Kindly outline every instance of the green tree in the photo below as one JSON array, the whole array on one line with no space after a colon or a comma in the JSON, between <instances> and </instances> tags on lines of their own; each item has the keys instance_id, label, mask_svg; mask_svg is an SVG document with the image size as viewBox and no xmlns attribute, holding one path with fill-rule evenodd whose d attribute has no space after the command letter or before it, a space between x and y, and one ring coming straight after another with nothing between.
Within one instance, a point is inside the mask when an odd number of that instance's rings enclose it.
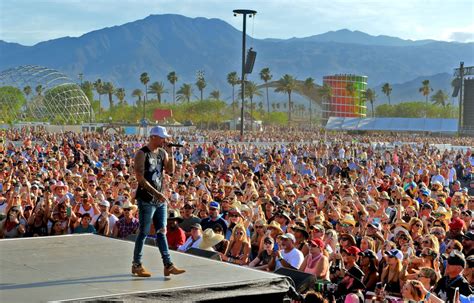
<instances>
[{"instance_id":1,"label":"green tree","mask_svg":"<svg viewBox=\"0 0 474 303\"><path fill-rule=\"evenodd\" d=\"M99 99L98 114L99 112L99 121L100 119L102 110L101 101L101 95L104 94L103 89L103 83L101 79L99 77L93 84L94 88L96 91L98 95Z\"/></svg>"},{"instance_id":2,"label":"green tree","mask_svg":"<svg viewBox=\"0 0 474 303\"><path fill-rule=\"evenodd\" d=\"M161 98L162 94L164 94L168 92L165 88L164 83L162 82L153 82L149 87L149 91L147 92L151 93L156 94L158 103L161 104Z\"/></svg>"},{"instance_id":3,"label":"green tree","mask_svg":"<svg viewBox=\"0 0 474 303\"><path fill-rule=\"evenodd\" d=\"M150 78L147 72L143 72L140 76L140 81L145 87L145 91L144 89L145 94L144 97L143 108L142 119L145 120L146 116L146 104L148 101L148 97L147 99L148 93L148 84L150 80Z\"/></svg>"},{"instance_id":4,"label":"green tree","mask_svg":"<svg viewBox=\"0 0 474 303\"><path fill-rule=\"evenodd\" d=\"M371 106L372 116L373 118L375 113L374 110L374 103L376 96L375 91L369 88L369 89L366 90L365 95L365 99L370 102Z\"/></svg>"},{"instance_id":5,"label":"green tree","mask_svg":"<svg viewBox=\"0 0 474 303\"><path fill-rule=\"evenodd\" d=\"M94 99L93 92L94 87L92 83L89 81L84 81L80 86L82 90L87 97L90 103L92 103Z\"/></svg>"},{"instance_id":6,"label":"green tree","mask_svg":"<svg viewBox=\"0 0 474 303\"><path fill-rule=\"evenodd\" d=\"M141 104L142 101L141 98L143 95L143 91L140 89L134 89L132 93L132 97L138 98L138 100L136 100L136 105Z\"/></svg>"},{"instance_id":7,"label":"green tree","mask_svg":"<svg viewBox=\"0 0 474 303\"><path fill-rule=\"evenodd\" d=\"M21 109L26 103L26 99L25 96L21 90L15 87L11 86L2 86L0 89L0 121L3 120L8 123L11 124L19 117Z\"/></svg>"},{"instance_id":8,"label":"green tree","mask_svg":"<svg viewBox=\"0 0 474 303\"><path fill-rule=\"evenodd\" d=\"M448 105L447 101L449 98L449 97L444 91L440 90L439 90L431 97L431 101L432 101L434 105L437 105L445 107Z\"/></svg>"},{"instance_id":9,"label":"green tree","mask_svg":"<svg viewBox=\"0 0 474 303\"><path fill-rule=\"evenodd\" d=\"M219 100L220 100L220 91L218 90L213 90L210 94L210 99Z\"/></svg>"},{"instance_id":10,"label":"green tree","mask_svg":"<svg viewBox=\"0 0 474 303\"><path fill-rule=\"evenodd\" d=\"M178 101L186 101L188 104L190 101L190 99L192 95L192 85L190 84L184 83L177 92L177 97Z\"/></svg>"},{"instance_id":11,"label":"green tree","mask_svg":"<svg viewBox=\"0 0 474 303\"><path fill-rule=\"evenodd\" d=\"M175 86L178 80L178 77L175 71L171 71L167 76L168 81L172 84L173 88L173 103L176 103L175 88Z\"/></svg>"},{"instance_id":12,"label":"green tree","mask_svg":"<svg viewBox=\"0 0 474 303\"><path fill-rule=\"evenodd\" d=\"M26 100L25 105L26 109L28 109L28 103L29 95L31 94L32 90L31 86L28 85L23 88L23 91L26 96Z\"/></svg>"},{"instance_id":13,"label":"green tree","mask_svg":"<svg viewBox=\"0 0 474 303\"><path fill-rule=\"evenodd\" d=\"M330 108L328 106L329 102L331 99L333 94L332 93L332 87L326 83L325 83L320 87L318 89L318 93L322 100L323 105L323 109L327 114L330 110ZM325 115L322 117L326 117Z\"/></svg>"},{"instance_id":14,"label":"green tree","mask_svg":"<svg viewBox=\"0 0 474 303\"><path fill-rule=\"evenodd\" d=\"M426 98L425 105L426 105L425 112L425 117L427 117L428 107L428 101L430 93L434 90L430 87L430 83L429 80L423 80L422 83L422 87L419 88L419 92Z\"/></svg>"},{"instance_id":15,"label":"green tree","mask_svg":"<svg viewBox=\"0 0 474 303\"><path fill-rule=\"evenodd\" d=\"M392 88L389 83L385 83L382 87L382 92L387 96L388 100L388 104L390 105L391 103L390 96L392 92Z\"/></svg>"},{"instance_id":16,"label":"green tree","mask_svg":"<svg viewBox=\"0 0 474 303\"><path fill-rule=\"evenodd\" d=\"M28 85L24 87L23 90L23 91L27 98L28 98L32 91L32 90L31 86Z\"/></svg>"},{"instance_id":17,"label":"green tree","mask_svg":"<svg viewBox=\"0 0 474 303\"><path fill-rule=\"evenodd\" d=\"M316 87L315 83L313 78L309 77L303 82L303 86L302 89L304 93L307 97L309 102L309 123L311 129L312 127L312 100L310 96L311 91Z\"/></svg>"},{"instance_id":18,"label":"green tree","mask_svg":"<svg viewBox=\"0 0 474 303\"><path fill-rule=\"evenodd\" d=\"M37 96L41 96L43 91L43 86L41 85L37 85L39 86L36 86L35 90L37 94Z\"/></svg>"},{"instance_id":19,"label":"green tree","mask_svg":"<svg viewBox=\"0 0 474 303\"><path fill-rule=\"evenodd\" d=\"M103 89L104 93L108 95L109 103L109 110L111 110L113 108L114 104L113 97L112 99L114 92L115 94L115 89L114 85L110 82L105 82L103 86Z\"/></svg>"},{"instance_id":20,"label":"green tree","mask_svg":"<svg viewBox=\"0 0 474 303\"><path fill-rule=\"evenodd\" d=\"M277 87L274 92L278 92L285 93L288 95L288 122L291 123L291 116L292 106L291 95L293 91L297 88L297 84L296 79L292 76L288 74L286 74L281 78L279 79L277 83Z\"/></svg>"},{"instance_id":21,"label":"green tree","mask_svg":"<svg viewBox=\"0 0 474 303\"><path fill-rule=\"evenodd\" d=\"M124 102L125 96L125 89L123 88L119 88L115 90L115 95L119 101L119 105L121 106L126 105L126 102Z\"/></svg>"},{"instance_id":22,"label":"green tree","mask_svg":"<svg viewBox=\"0 0 474 303\"><path fill-rule=\"evenodd\" d=\"M235 84L236 86L239 82L239 79L237 73L237 72L233 71L235 72L230 72L227 76L227 81L232 87L232 104L231 102L232 108L232 114L234 118L235 116L235 111L237 102L235 102Z\"/></svg>"},{"instance_id":23,"label":"green tree","mask_svg":"<svg viewBox=\"0 0 474 303\"><path fill-rule=\"evenodd\" d=\"M259 87L257 86L255 82L251 81L246 81L245 84L245 92L244 96L250 99L250 110L251 126L251 130L253 130L253 98L256 96L262 96L262 94ZM241 94L241 91L238 92Z\"/></svg>"},{"instance_id":24,"label":"green tree","mask_svg":"<svg viewBox=\"0 0 474 303\"><path fill-rule=\"evenodd\" d=\"M268 80L269 82L272 78L272 75L270 69L267 67L266 67L262 69L259 74L262 81L264 81L266 90L267 112L268 114L270 111L270 106L268 90Z\"/></svg>"},{"instance_id":25,"label":"green tree","mask_svg":"<svg viewBox=\"0 0 474 303\"><path fill-rule=\"evenodd\" d=\"M203 75L201 73L197 78L197 80L195 84L198 89L200 92L200 99L202 102L203 98L203 93L204 89L207 85L206 81Z\"/></svg>"}]
</instances>

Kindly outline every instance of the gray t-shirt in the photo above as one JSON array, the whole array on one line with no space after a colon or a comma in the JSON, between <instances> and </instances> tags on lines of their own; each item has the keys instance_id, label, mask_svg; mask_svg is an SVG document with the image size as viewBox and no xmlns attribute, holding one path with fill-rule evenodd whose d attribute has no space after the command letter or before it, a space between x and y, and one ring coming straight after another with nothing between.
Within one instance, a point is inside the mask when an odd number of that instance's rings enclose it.
<instances>
[{"instance_id":1,"label":"gray t-shirt","mask_svg":"<svg viewBox=\"0 0 474 303\"><path fill-rule=\"evenodd\" d=\"M189 232L191 231L191 227L193 224L200 223L201 221L201 219L193 215L193 216L187 219L183 219L183 222L179 223L179 227L181 227L185 232Z\"/></svg>"}]
</instances>

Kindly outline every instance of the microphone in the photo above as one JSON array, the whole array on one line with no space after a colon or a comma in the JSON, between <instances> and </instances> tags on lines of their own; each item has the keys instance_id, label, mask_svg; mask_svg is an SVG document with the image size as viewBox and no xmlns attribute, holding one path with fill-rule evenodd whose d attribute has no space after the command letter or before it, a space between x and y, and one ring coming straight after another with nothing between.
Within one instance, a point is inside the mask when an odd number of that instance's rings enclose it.
<instances>
[{"instance_id":1,"label":"microphone","mask_svg":"<svg viewBox=\"0 0 474 303\"><path fill-rule=\"evenodd\" d=\"M170 147L175 147L179 148L184 147L182 144L176 143L168 143L167 146Z\"/></svg>"}]
</instances>

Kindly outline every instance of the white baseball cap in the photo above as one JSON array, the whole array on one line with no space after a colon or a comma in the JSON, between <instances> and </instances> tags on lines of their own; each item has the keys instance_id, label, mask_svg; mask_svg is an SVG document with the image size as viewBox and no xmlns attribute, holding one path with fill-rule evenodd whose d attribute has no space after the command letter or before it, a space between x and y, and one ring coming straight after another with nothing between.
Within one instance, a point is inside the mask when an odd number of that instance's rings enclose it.
<instances>
[{"instance_id":1,"label":"white baseball cap","mask_svg":"<svg viewBox=\"0 0 474 303\"><path fill-rule=\"evenodd\" d=\"M110 202L107 201L107 200L103 200L99 202L99 205L107 207L110 207Z\"/></svg>"},{"instance_id":2,"label":"white baseball cap","mask_svg":"<svg viewBox=\"0 0 474 303\"><path fill-rule=\"evenodd\" d=\"M282 234L281 238L290 239L294 244L296 241L295 237L294 235L290 233L287 233L283 235Z\"/></svg>"},{"instance_id":3,"label":"white baseball cap","mask_svg":"<svg viewBox=\"0 0 474 303\"><path fill-rule=\"evenodd\" d=\"M167 138L171 137L167 132L166 128L161 126L154 126L150 131L150 136L158 136L162 138Z\"/></svg>"}]
</instances>

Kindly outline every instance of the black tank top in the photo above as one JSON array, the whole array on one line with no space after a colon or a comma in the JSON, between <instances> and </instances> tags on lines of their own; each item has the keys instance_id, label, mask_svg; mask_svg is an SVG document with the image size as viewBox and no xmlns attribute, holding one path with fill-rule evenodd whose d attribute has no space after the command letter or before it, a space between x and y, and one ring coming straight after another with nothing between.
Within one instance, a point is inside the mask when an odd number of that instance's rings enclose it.
<instances>
[{"instance_id":1,"label":"black tank top","mask_svg":"<svg viewBox=\"0 0 474 303\"><path fill-rule=\"evenodd\" d=\"M149 146L145 146L140 149L144 152L145 156L144 171L144 178L156 189L161 192L162 190L164 162L165 157L164 150L160 148L157 153L153 153L148 147ZM139 186L136 193L136 197L141 200L145 202L150 202L154 200L153 195L149 193L143 188Z\"/></svg>"}]
</instances>

